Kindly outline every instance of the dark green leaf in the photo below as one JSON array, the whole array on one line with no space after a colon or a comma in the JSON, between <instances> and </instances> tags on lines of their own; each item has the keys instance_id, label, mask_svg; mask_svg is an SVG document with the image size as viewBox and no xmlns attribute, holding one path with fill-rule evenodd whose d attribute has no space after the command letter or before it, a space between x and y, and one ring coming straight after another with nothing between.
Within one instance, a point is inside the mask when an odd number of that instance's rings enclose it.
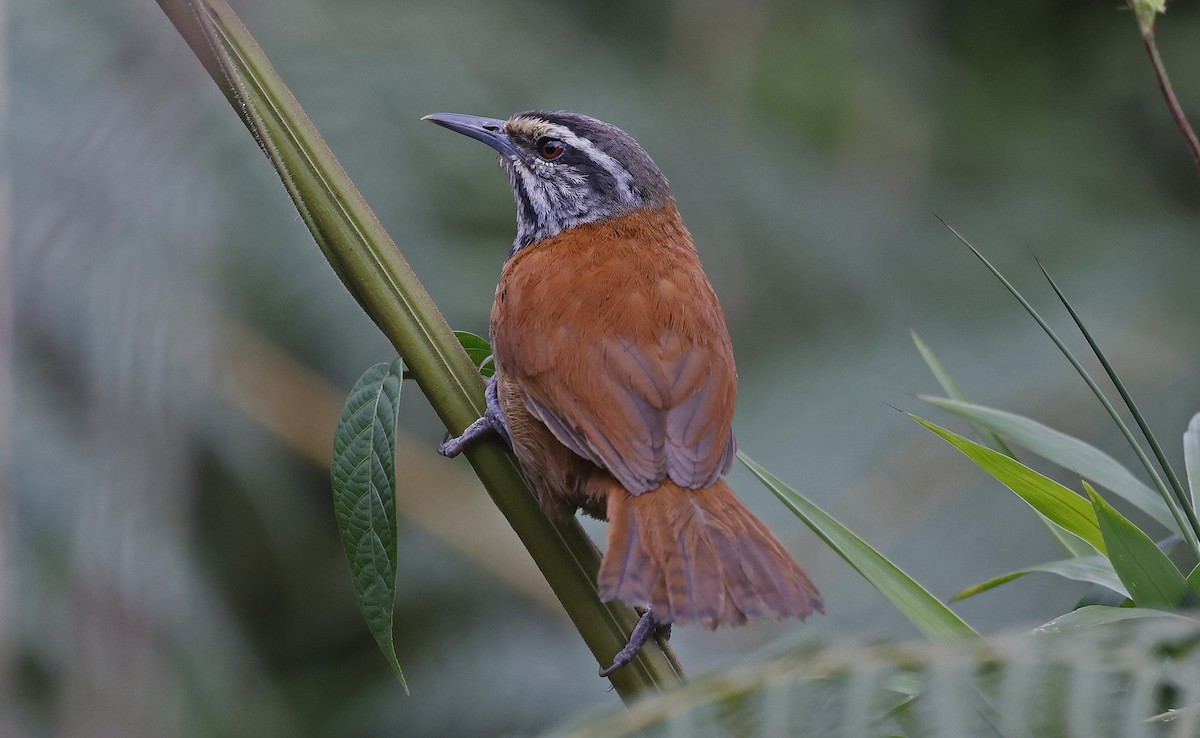
<instances>
[{"instance_id":1,"label":"dark green leaf","mask_svg":"<svg viewBox=\"0 0 1200 738\"><path fill-rule=\"evenodd\" d=\"M882 593L922 632L931 639L945 641L971 638L977 635L971 627L898 567L820 508L782 482L743 453L738 451L738 459L832 549Z\"/></svg>"},{"instance_id":2,"label":"dark green leaf","mask_svg":"<svg viewBox=\"0 0 1200 738\"><path fill-rule=\"evenodd\" d=\"M388 662L393 668L407 692L408 688L394 651L392 632L397 570L397 525L395 507L395 437L402 368L398 359L390 364L378 364L367 370L350 391L335 432L332 471L332 482L336 520L351 571L352 579L360 608L371 632Z\"/></svg>"},{"instance_id":3,"label":"dark green leaf","mask_svg":"<svg viewBox=\"0 0 1200 738\"><path fill-rule=\"evenodd\" d=\"M1085 481L1084 486L1092 501L1113 567L1128 591L1131 598L1138 607L1168 609L1181 606L1190 591L1182 574L1151 538L1113 508Z\"/></svg>"},{"instance_id":4,"label":"dark green leaf","mask_svg":"<svg viewBox=\"0 0 1200 738\"><path fill-rule=\"evenodd\" d=\"M495 369L494 363L490 360L493 354L490 345L486 339L467 331L456 330L454 333L471 359L484 377L490 377L494 375Z\"/></svg>"},{"instance_id":5,"label":"dark green leaf","mask_svg":"<svg viewBox=\"0 0 1200 738\"><path fill-rule=\"evenodd\" d=\"M1200 565L1196 565L1188 575L1187 580L1189 586L1192 592L1198 596L1200 596Z\"/></svg>"},{"instance_id":6,"label":"dark green leaf","mask_svg":"<svg viewBox=\"0 0 1200 738\"><path fill-rule=\"evenodd\" d=\"M983 469L1019 496L1048 519L1092 545L1101 553L1105 552L1105 543L1100 531L1093 508L1085 499L1071 490L1010 458L910 413L906 413L911 418L951 443Z\"/></svg>"},{"instance_id":7,"label":"dark green leaf","mask_svg":"<svg viewBox=\"0 0 1200 738\"><path fill-rule=\"evenodd\" d=\"M1200 557L1200 521L1191 505L1179 479L1143 415L1114 368L1058 285L1039 261L1038 266L1085 339L1121 397L1163 471L1170 485L1170 491L1165 487L1161 479L1147 458L1144 463L1157 487L1174 514L1180 514L1178 525L1196 557ZM1139 445L1130 435L1128 439L1137 454L1145 456Z\"/></svg>"}]
</instances>

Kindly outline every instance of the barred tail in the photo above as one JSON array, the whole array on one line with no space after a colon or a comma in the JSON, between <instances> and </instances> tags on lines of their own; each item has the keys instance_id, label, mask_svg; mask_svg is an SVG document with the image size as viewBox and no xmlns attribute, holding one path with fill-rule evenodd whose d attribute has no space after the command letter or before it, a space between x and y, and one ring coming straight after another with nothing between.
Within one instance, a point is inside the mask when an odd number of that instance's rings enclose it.
<instances>
[{"instance_id":1,"label":"barred tail","mask_svg":"<svg viewBox=\"0 0 1200 738\"><path fill-rule=\"evenodd\" d=\"M769 618L806 617L814 611L823 612L823 603L816 588L771 532L740 501L722 479L706 489L685 489L668 480L655 490L636 496L617 486L608 495L608 546L597 578L601 600L619 599L631 605L650 605L660 619L681 624L700 623L710 628Z\"/></svg>"}]
</instances>

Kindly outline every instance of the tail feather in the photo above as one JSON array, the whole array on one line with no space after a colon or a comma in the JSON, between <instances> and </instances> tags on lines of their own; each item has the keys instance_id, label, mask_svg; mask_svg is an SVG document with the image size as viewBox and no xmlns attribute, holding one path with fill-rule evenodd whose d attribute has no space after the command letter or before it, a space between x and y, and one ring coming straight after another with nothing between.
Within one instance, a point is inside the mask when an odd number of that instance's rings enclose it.
<instances>
[{"instance_id":1,"label":"tail feather","mask_svg":"<svg viewBox=\"0 0 1200 738\"><path fill-rule=\"evenodd\" d=\"M603 600L613 599L619 591L622 600L655 605L666 602L665 581L655 575L655 567L641 541L641 533L636 516L630 514L613 516L610 504L608 540L608 548L604 558L599 576L599 587L602 593L606 591L610 593L606 596L602 594Z\"/></svg>"},{"instance_id":2,"label":"tail feather","mask_svg":"<svg viewBox=\"0 0 1200 738\"><path fill-rule=\"evenodd\" d=\"M633 605L649 604L662 619L678 623L701 623L713 629L719 625L739 625L750 619L805 617L815 611L823 611L822 599L811 582L770 531L737 499L722 479L712 486L698 490L686 489L668 481L655 490L636 496L618 487L608 495L609 541L597 581L602 599L619 599Z\"/></svg>"},{"instance_id":3,"label":"tail feather","mask_svg":"<svg viewBox=\"0 0 1200 738\"><path fill-rule=\"evenodd\" d=\"M681 506L672 526L660 526L659 530L665 534L656 549L666 562L666 587L672 612L688 612L690 617L698 620L715 621L721 616L725 598L721 574L723 567L717 549L713 544L714 533L719 535L720 521L708 520L702 509L693 499Z\"/></svg>"}]
</instances>

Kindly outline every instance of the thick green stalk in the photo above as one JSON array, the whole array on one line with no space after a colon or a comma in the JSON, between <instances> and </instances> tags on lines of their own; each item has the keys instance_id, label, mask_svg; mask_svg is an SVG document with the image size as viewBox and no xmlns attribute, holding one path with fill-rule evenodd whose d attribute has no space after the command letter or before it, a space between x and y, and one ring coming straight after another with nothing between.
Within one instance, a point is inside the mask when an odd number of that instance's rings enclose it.
<instances>
[{"instance_id":1,"label":"thick green stalk","mask_svg":"<svg viewBox=\"0 0 1200 738\"><path fill-rule=\"evenodd\" d=\"M481 415L484 407L482 378L418 279L241 21L224 0L157 0L233 106L279 174L315 240L346 287L394 346L447 428L457 433ZM497 441L474 446L466 455L486 489L531 554L599 663L606 665L625 644L638 616L631 608L599 602L594 579L600 562L597 550L575 520L556 524L547 519L528 489L511 454ZM645 647L635 662L611 676L612 685L626 702L644 693L669 689L683 678L669 649Z\"/></svg>"}]
</instances>

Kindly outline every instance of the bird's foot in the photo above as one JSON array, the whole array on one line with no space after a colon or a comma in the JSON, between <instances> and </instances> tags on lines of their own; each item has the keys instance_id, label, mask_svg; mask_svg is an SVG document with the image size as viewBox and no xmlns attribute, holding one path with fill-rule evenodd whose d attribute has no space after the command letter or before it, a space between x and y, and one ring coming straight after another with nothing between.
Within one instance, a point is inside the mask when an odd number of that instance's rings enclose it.
<instances>
[{"instance_id":1,"label":"bird's foot","mask_svg":"<svg viewBox=\"0 0 1200 738\"><path fill-rule=\"evenodd\" d=\"M660 632L664 638L669 638L671 626L670 622L660 622L648 606L633 630L628 644L615 655L612 665L599 671L599 676L603 678L609 676L618 669L632 661L646 642Z\"/></svg>"},{"instance_id":2,"label":"bird's foot","mask_svg":"<svg viewBox=\"0 0 1200 738\"><path fill-rule=\"evenodd\" d=\"M498 387L496 377L494 376L489 379L485 395L486 407L484 415L467 427L461 435L453 438L447 437L438 447L438 452L444 456L452 458L458 455L469 446L492 432L498 433L510 448L512 444L498 399Z\"/></svg>"}]
</instances>

